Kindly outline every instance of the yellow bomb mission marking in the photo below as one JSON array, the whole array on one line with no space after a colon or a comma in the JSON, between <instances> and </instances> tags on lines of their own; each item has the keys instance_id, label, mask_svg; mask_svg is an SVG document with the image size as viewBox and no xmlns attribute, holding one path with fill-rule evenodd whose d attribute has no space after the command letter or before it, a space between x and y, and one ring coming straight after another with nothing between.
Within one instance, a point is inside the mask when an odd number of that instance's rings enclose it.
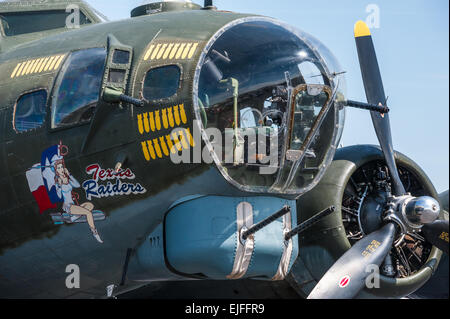
<instances>
[{"instance_id":1,"label":"yellow bomb mission marking","mask_svg":"<svg viewBox=\"0 0 450 319\"><path fill-rule=\"evenodd\" d=\"M191 147L195 147L194 139L189 128L183 128L179 125L187 124L188 120L186 114L184 104L180 104L151 112L142 113L137 115L138 125L138 130L141 135L155 133L164 129L165 130L179 128L170 134L156 137L141 142L142 150L146 161L161 159L165 157L169 157L171 153L174 154L183 150L183 149L187 150Z\"/></svg>"},{"instance_id":2,"label":"yellow bomb mission marking","mask_svg":"<svg viewBox=\"0 0 450 319\"><path fill-rule=\"evenodd\" d=\"M159 131L163 128L165 129L174 128L181 125L187 123L187 118L185 109L184 104L177 105L153 112L148 112L137 115L138 123L138 129L140 134L141 134Z\"/></svg>"},{"instance_id":3,"label":"yellow bomb mission marking","mask_svg":"<svg viewBox=\"0 0 450 319\"><path fill-rule=\"evenodd\" d=\"M195 143L192 135L189 128L185 129L180 127L180 130L167 135L145 141L141 142L142 150L146 161L155 160L158 158L161 159L164 157L169 157L170 153L175 154L180 151L184 149L188 149L191 147L195 147Z\"/></svg>"},{"instance_id":4,"label":"yellow bomb mission marking","mask_svg":"<svg viewBox=\"0 0 450 319\"><path fill-rule=\"evenodd\" d=\"M144 61L151 60L180 60L191 59L195 54L200 43L187 42L189 43L167 43L151 44L144 56Z\"/></svg>"},{"instance_id":5,"label":"yellow bomb mission marking","mask_svg":"<svg viewBox=\"0 0 450 319\"><path fill-rule=\"evenodd\" d=\"M54 71L58 70L60 66L66 55L64 54L62 55L58 55L46 57L39 58L18 63L12 72L10 78L16 78L28 75L37 74L44 72Z\"/></svg>"}]
</instances>

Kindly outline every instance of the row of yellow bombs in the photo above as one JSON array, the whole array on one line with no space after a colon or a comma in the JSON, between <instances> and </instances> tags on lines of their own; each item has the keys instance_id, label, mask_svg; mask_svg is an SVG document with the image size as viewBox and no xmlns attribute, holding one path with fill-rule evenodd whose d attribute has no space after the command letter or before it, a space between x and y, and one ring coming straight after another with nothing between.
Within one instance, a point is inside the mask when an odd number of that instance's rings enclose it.
<instances>
[{"instance_id":1,"label":"row of yellow bombs","mask_svg":"<svg viewBox=\"0 0 450 319\"><path fill-rule=\"evenodd\" d=\"M184 104L177 105L153 112L149 112L138 115L138 125L139 133L141 134L153 132L161 130L162 128L167 129L176 127L187 123L187 118L184 106Z\"/></svg>"},{"instance_id":2,"label":"row of yellow bombs","mask_svg":"<svg viewBox=\"0 0 450 319\"><path fill-rule=\"evenodd\" d=\"M163 136L154 139L141 142L144 156L147 161L154 160L157 158L169 157L170 153L175 154L180 151L184 149L188 150L190 146L195 148L195 143L193 137L189 128L179 128L170 134Z\"/></svg>"}]
</instances>

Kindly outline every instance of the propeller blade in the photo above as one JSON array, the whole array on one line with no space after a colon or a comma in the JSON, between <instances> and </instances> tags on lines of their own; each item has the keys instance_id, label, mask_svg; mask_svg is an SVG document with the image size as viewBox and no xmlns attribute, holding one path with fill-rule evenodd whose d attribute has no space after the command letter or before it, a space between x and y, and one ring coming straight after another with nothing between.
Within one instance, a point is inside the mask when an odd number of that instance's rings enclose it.
<instances>
[{"instance_id":1,"label":"propeller blade","mask_svg":"<svg viewBox=\"0 0 450 319\"><path fill-rule=\"evenodd\" d=\"M370 30L366 24L362 21L358 21L355 26L354 33L362 75L368 103L385 106L386 100L382 79ZM393 181L394 190L394 195L398 196L405 195L406 192L400 179L395 161L390 123L389 114L383 114L372 111L371 114L374 127L381 147L383 152Z\"/></svg>"},{"instance_id":2,"label":"propeller blade","mask_svg":"<svg viewBox=\"0 0 450 319\"><path fill-rule=\"evenodd\" d=\"M432 223L424 225L422 229L423 234L427 241L428 241L441 250L447 254L449 253L449 220L438 220Z\"/></svg>"},{"instance_id":3,"label":"propeller blade","mask_svg":"<svg viewBox=\"0 0 450 319\"><path fill-rule=\"evenodd\" d=\"M389 252L392 246L396 231L396 225L392 223L388 223L379 230L373 232L359 241L338 260L328 271L319 282L308 297L308 299L350 299L354 297L364 288L366 279L370 272L366 272L367 266L374 264L380 266Z\"/></svg>"}]
</instances>

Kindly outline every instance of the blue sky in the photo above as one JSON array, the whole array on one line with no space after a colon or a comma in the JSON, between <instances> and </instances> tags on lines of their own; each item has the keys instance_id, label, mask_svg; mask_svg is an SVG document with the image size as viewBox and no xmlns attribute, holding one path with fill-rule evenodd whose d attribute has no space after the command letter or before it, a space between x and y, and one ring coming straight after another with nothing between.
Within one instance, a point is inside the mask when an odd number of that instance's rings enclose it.
<instances>
[{"instance_id":1,"label":"blue sky","mask_svg":"<svg viewBox=\"0 0 450 319\"><path fill-rule=\"evenodd\" d=\"M449 189L449 2L445 0L371 0L367 1L355 0L317 0L313 1L299 0L216 0L215 4L219 9L265 15L282 20L313 35L325 44L335 55L347 74L347 98L366 102L353 35L353 25L358 20L366 20L369 14L365 11L369 4L376 4L380 10L380 27L372 30L386 93L389 97L394 147L417 162L428 175L439 192ZM342 142L344 146L359 144L378 144L369 113L349 108ZM120 1L100 0L87 0L90 4L103 13L111 20L128 19L130 10L140 4L141 0ZM200 4L204 1L193 1Z\"/></svg>"}]
</instances>

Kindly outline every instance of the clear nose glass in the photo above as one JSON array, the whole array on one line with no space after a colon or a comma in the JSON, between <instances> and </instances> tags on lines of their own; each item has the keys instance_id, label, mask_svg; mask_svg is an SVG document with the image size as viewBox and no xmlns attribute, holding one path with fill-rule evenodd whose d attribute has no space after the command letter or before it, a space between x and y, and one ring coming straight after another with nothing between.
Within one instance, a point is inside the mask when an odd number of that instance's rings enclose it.
<instances>
[{"instance_id":1,"label":"clear nose glass","mask_svg":"<svg viewBox=\"0 0 450 319\"><path fill-rule=\"evenodd\" d=\"M331 97L331 88L318 85L314 86L302 85L296 92L294 99L294 115L292 119L292 126L290 144L290 150L301 150L307 139L313 133L313 129L318 119L319 115L323 114L324 109Z\"/></svg>"},{"instance_id":2,"label":"clear nose glass","mask_svg":"<svg viewBox=\"0 0 450 319\"><path fill-rule=\"evenodd\" d=\"M206 141L212 151L215 161L225 178L237 186L247 191L264 192L283 192L283 181L291 172L293 161L286 158L289 151L310 151L302 149L310 136L309 145L317 143L317 136L312 133L320 128L315 125L322 114L321 124L326 116L324 110L328 102L333 109L332 96L333 84L323 60L312 45L296 33L282 25L261 19L237 24L228 28L210 42L207 48L207 52L200 60L194 86L197 118L202 124ZM300 188L305 188L311 180L307 179L303 184L293 184L292 192L298 192ZM335 118L334 113L327 122L333 134L335 126ZM327 147L315 147L326 153ZM326 137L331 141L332 137L327 133Z\"/></svg>"}]
</instances>

